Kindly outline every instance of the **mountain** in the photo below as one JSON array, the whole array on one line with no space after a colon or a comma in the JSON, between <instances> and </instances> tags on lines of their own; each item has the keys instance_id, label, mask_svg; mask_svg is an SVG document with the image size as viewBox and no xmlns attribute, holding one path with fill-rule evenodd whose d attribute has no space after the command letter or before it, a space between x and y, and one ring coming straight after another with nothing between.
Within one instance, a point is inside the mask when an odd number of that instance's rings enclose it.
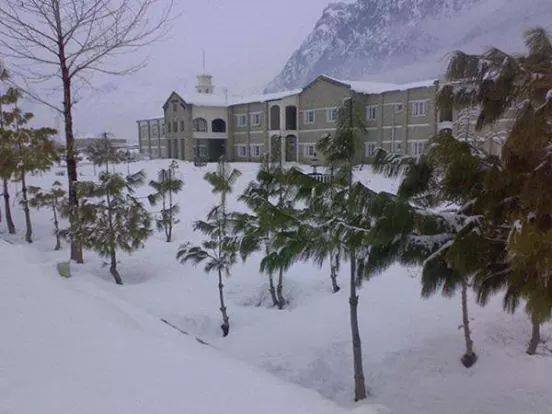
<instances>
[{"instance_id":1,"label":"mountain","mask_svg":"<svg viewBox=\"0 0 552 414\"><path fill-rule=\"evenodd\" d=\"M552 1L548 0L357 0L353 1L333 3L326 7L313 30L290 58L276 78L267 85L266 92L270 92L303 86L320 74L326 74L344 79L361 80L375 79L396 82L404 82L439 76L446 65L446 54L456 49L478 52L491 45L515 51L522 48L521 33L530 27L540 25L550 29L552 18Z\"/></svg>"}]
</instances>

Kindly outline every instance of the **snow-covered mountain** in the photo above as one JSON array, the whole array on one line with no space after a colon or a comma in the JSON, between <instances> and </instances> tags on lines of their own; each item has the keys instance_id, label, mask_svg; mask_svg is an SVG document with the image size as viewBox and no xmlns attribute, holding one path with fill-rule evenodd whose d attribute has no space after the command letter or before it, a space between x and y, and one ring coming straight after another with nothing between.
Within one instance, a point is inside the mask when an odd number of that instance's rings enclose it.
<instances>
[{"instance_id":1,"label":"snow-covered mountain","mask_svg":"<svg viewBox=\"0 0 552 414\"><path fill-rule=\"evenodd\" d=\"M302 86L321 73L348 79L375 79L401 82L436 76L441 73L446 62L446 54L455 49L479 51L491 44L511 50L522 48L521 33L528 28L537 25L552 28L552 1L548 0L355 0L346 2L333 3L326 7L313 30L290 58L280 73L265 89L270 92Z\"/></svg>"}]
</instances>

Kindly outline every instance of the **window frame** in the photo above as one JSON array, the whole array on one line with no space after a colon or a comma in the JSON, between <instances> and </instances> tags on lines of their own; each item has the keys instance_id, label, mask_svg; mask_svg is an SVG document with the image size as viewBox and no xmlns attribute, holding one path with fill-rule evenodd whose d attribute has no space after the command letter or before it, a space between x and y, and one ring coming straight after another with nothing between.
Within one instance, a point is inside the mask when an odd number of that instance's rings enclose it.
<instances>
[{"instance_id":1,"label":"window frame","mask_svg":"<svg viewBox=\"0 0 552 414\"><path fill-rule=\"evenodd\" d=\"M376 152L376 143L372 142L366 142L365 145L365 156L368 157L374 157Z\"/></svg>"},{"instance_id":2,"label":"window frame","mask_svg":"<svg viewBox=\"0 0 552 414\"><path fill-rule=\"evenodd\" d=\"M366 120L369 121L375 121L377 120L378 110L378 105L376 104L368 104L370 105L366 105Z\"/></svg>"},{"instance_id":3,"label":"window frame","mask_svg":"<svg viewBox=\"0 0 552 414\"><path fill-rule=\"evenodd\" d=\"M237 114L235 115L236 119L236 126L239 128L243 128L247 127L247 114Z\"/></svg>"},{"instance_id":4,"label":"window frame","mask_svg":"<svg viewBox=\"0 0 552 414\"><path fill-rule=\"evenodd\" d=\"M331 108L327 108L326 115L326 119L328 123L333 123L337 122L338 114L338 109L337 107L333 107Z\"/></svg>"},{"instance_id":5,"label":"window frame","mask_svg":"<svg viewBox=\"0 0 552 414\"><path fill-rule=\"evenodd\" d=\"M310 125L315 124L316 120L316 112L314 109L304 110L304 121L305 125ZM312 115L312 119L310 119L310 115Z\"/></svg>"},{"instance_id":6,"label":"window frame","mask_svg":"<svg viewBox=\"0 0 552 414\"><path fill-rule=\"evenodd\" d=\"M251 126L253 127L257 127L262 125L262 112L256 112L250 114L250 118Z\"/></svg>"},{"instance_id":7,"label":"window frame","mask_svg":"<svg viewBox=\"0 0 552 414\"><path fill-rule=\"evenodd\" d=\"M428 112L428 100L417 100L411 102L411 112L413 117L423 117L427 116Z\"/></svg>"}]
</instances>

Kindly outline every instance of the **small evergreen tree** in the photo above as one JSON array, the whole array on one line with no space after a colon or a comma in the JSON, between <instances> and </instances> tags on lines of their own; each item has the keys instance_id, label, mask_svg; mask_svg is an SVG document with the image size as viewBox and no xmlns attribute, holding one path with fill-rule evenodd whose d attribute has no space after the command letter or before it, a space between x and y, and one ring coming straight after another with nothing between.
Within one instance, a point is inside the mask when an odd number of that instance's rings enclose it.
<instances>
[{"instance_id":1,"label":"small evergreen tree","mask_svg":"<svg viewBox=\"0 0 552 414\"><path fill-rule=\"evenodd\" d=\"M16 166L15 174L16 178L20 180L22 185L22 198L21 202L25 216L26 228L25 239L28 243L32 243L32 225L29 206L27 180L27 174L39 171L47 171L58 158L58 152L51 137L57 132L50 128L40 128L36 129L28 127L28 123L33 117L33 113L25 113L21 111L17 104L21 94L16 89L10 88L7 94L13 106L11 111L4 111L4 128L3 137L5 147L11 148L11 152L7 156L11 156Z\"/></svg>"},{"instance_id":2,"label":"small evergreen tree","mask_svg":"<svg viewBox=\"0 0 552 414\"><path fill-rule=\"evenodd\" d=\"M204 178L212 187L213 193L220 196L219 202L209 213L205 221L197 221L194 225L194 230L199 231L208 237L198 246L194 246L190 243L183 244L178 250L177 258L182 264L190 261L196 264L205 262L205 272L217 271L218 277L218 284L220 307L222 318L221 329L225 338L230 332L230 323L224 299L224 293L223 276L229 277L231 266L236 263L239 247L239 243L236 237L232 235L233 222L231 216L227 211L226 198L232 190L233 185L241 174L238 170L229 168L225 161L221 158L216 172L207 173Z\"/></svg>"},{"instance_id":3,"label":"small evergreen tree","mask_svg":"<svg viewBox=\"0 0 552 414\"><path fill-rule=\"evenodd\" d=\"M42 207L50 208L52 211L54 227L54 234L56 238L56 244L54 250L60 250L61 246L61 237L58 218L58 214L61 201L65 197L66 193L59 181L55 181L49 191L44 191L39 187L29 187L29 192L31 196L29 203L31 207L36 208L44 208Z\"/></svg>"},{"instance_id":4,"label":"small evergreen tree","mask_svg":"<svg viewBox=\"0 0 552 414\"><path fill-rule=\"evenodd\" d=\"M174 196L182 190L184 182L176 177L176 170L179 164L175 161L172 161L168 169L161 169L158 173L158 181L151 180L149 184L156 192L148 196L148 200L153 207L161 200L161 208L159 217L155 219L159 231L164 231L167 242L171 242L172 238L173 226L178 223L177 215L179 211L179 207L174 201Z\"/></svg>"},{"instance_id":5,"label":"small evergreen tree","mask_svg":"<svg viewBox=\"0 0 552 414\"><path fill-rule=\"evenodd\" d=\"M108 133L104 133L101 138L94 140L90 145L86 147L85 152L89 160L93 163L94 169L94 175L95 173L95 167L105 165L105 171L109 172L109 165L123 162L126 158L125 152L115 147L111 141Z\"/></svg>"},{"instance_id":6,"label":"small evergreen tree","mask_svg":"<svg viewBox=\"0 0 552 414\"><path fill-rule=\"evenodd\" d=\"M482 223L479 216L472 211L472 201L482 193L486 163L493 160L468 142L459 142L450 135L450 131L445 131L433 139L427 153L419 157L400 156L386 153L383 149L377 152L373 166L376 171L391 176L403 175L397 198L389 196L376 216L372 237L372 250L366 264L370 272L380 272L394 262L422 265L422 297L428 297L440 290L444 296L452 296L456 291L461 290L461 307L466 351L461 360L464 366L468 368L474 365L477 359L474 349L469 323L468 299L468 289L472 283L471 277L480 265L472 248L480 245L477 235L481 233Z\"/></svg>"},{"instance_id":7,"label":"small evergreen tree","mask_svg":"<svg viewBox=\"0 0 552 414\"><path fill-rule=\"evenodd\" d=\"M353 178L354 167L356 163L355 156L360 145L360 135L365 129L362 117L362 108L351 98L339 109L335 135L326 136L319 141L318 148L330 166L339 170L339 174L345 177L347 185L343 189L332 194L330 198L331 210L341 210L340 221L332 221L333 226L325 229L339 235L341 244L350 262L350 294L349 298L351 331L352 336L354 371L355 401L365 399L367 394L362 363L362 350L358 322L358 305L357 280L359 273L357 267L358 260L357 249L366 232L355 230L365 228L367 222L367 217L363 217L362 205L357 202L362 198L371 196L362 186L355 186Z\"/></svg>"},{"instance_id":8,"label":"small evergreen tree","mask_svg":"<svg viewBox=\"0 0 552 414\"><path fill-rule=\"evenodd\" d=\"M252 253L257 250L263 250L264 255L261 261L260 270L268 274L269 282L269 290L274 305L280 309L284 308L287 302L283 294L284 282L284 274L290 264L287 257L283 256L284 252L277 248L276 238L287 232L292 212L295 196L293 191L294 187L290 185L288 172L281 165L275 166L267 159L263 164L255 182L250 183L240 198L251 210L254 214L235 214L236 230L241 233L241 252L244 260ZM274 285L274 275L277 271L278 279L277 286Z\"/></svg>"},{"instance_id":9,"label":"small evergreen tree","mask_svg":"<svg viewBox=\"0 0 552 414\"><path fill-rule=\"evenodd\" d=\"M552 246L552 159L552 42L547 32L540 27L525 33L525 42L528 51L527 55L513 56L495 48L482 55L469 55L462 52L456 52L450 62L446 77L452 82L447 95L449 100L462 107L467 103L462 97L469 95L478 108L477 130L493 124L515 107L514 124L505 141L500 162L490 168L485 181L483 196L477 199L477 206L486 219L484 239L491 240L492 254L487 260L487 270L476 273L479 301L485 303L490 294L505 288L504 306L509 311L514 312L521 300L525 299L527 311L533 323L532 335L527 352L534 355L540 340L540 325L552 319L552 285L550 277Z\"/></svg>"},{"instance_id":10,"label":"small evergreen tree","mask_svg":"<svg viewBox=\"0 0 552 414\"><path fill-rule=\"evenodd\" d=\"M126 177L105 171L99 174L99 183L89 182L78 182L78 192L81 198L81 204L79 208L79 236L84 246L97 252L102 256L110 259L110 272L117 284L122 286L123 282L117 268L117 251L120 250L130 253L142 247L147 239L151 234L151 218L149 213L134 195L135 188L143 184L145 176L142 171Z\"/></svg>"},{"instance_id":11,"label":"small evergreen tree","mask_svg":"<svg viewBox=\"0 0 552 414\"><path fill-rule=\"evenodd\" d=\"M5 130L5 122L4 107L14 104L16 96L12 93L0 93L0 177L2 180L3 189L4 209L6 224L9 234L15 234L16 231L11 212L9 188L7 184L15 173L17 166L15 159L12 154L13 148L8 136L8 131ZM8 71L0 64L0 84L4 84L9 78Z\"/></svg>"}]
</instances>

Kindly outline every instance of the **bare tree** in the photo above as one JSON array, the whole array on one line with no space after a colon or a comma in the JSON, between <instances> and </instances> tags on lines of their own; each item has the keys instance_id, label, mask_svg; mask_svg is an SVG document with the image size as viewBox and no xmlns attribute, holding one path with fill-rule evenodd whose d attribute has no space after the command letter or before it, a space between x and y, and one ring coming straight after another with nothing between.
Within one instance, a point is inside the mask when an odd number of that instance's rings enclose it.
<instances>
[{"instance_id":1,"label":"bare tree","mask_svg":"<svg viewBox=\"0 0 552 414\"><path fill-rule=\"evenodd\" d=\"M134 52L139 48L159 39L167 33L172 15L174 0L1 0L0 5L0 46L2 54L13 62L25 84L20 87L26 94L64 116L70 212L69 216L72 235L76 234L78 199L75 184L78 180L76 155L74 146L73 109L76 92L80 86L89 85L89 76L93 73L120 75L128 74L144 66L144 62L117 67L115 58L122 53ZM35 83L61 80L63 95L61 104L46 98L32 88ZM71 243L71 259L83 263L81 243L72 236Z\"/></svg>"}]
</instances>

